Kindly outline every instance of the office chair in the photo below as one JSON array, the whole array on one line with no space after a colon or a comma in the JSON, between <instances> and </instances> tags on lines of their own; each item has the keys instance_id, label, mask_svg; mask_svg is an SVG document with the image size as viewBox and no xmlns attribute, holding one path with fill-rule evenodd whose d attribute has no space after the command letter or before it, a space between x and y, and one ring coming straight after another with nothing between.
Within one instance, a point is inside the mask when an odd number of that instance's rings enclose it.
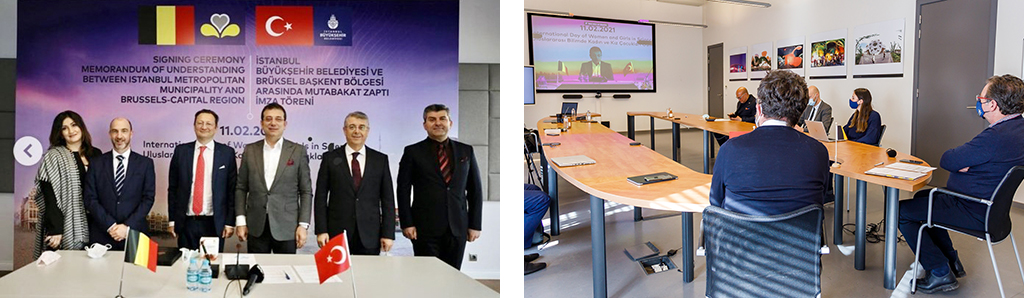
<instances>
[{"instance_id":1,"label":"office chair","mask_svg":"<svg viewBox=\"0 0 1024 298\"><path fill-rule=\"evenodd\" d=\"M820 205L811 205L789 213L769 216L754 216L736 213L714 206L709 206L704 210L702 227L706 238L707 286L705 296L710 297L814 297L821 293L820 285L821 259L819 252L823 241L821 237L823 216L823 210Z\"/></svg>"},{"instance_id":2,"label":"office chair","mask_svg":"<svg viewBox=\"0 0 1024 298\"><path fill-rule=\"evenodd\" d=\"M1013 236L1011 232L1011 221L1009 215L1014 196L1024 177L1024 166L1016 166L1011 168L997 187L991 198L987 200L955 192L942 188L934 188L929 192L928 219L919 229L916 247L920 247L920 238L925 228L936 227L975 237L986 241L995 274L1000 291L1001 297L1005 297L1005 295L992 246L1001 242L1008 236L1010 237L1018 264L1018 268L1024 281L1024 268L1022 268L1019 253ZM932 223L932 207L933 197L936 192L944 193L951 196L987 206L984 230L972 230L950 225ZM916 278L912 281L911 288L912 293L916 292ZM914 267L914 277L918 276L918 266ZM915 254L915 263L919 263L919 255Z\"/></svg>"}]
</instances>

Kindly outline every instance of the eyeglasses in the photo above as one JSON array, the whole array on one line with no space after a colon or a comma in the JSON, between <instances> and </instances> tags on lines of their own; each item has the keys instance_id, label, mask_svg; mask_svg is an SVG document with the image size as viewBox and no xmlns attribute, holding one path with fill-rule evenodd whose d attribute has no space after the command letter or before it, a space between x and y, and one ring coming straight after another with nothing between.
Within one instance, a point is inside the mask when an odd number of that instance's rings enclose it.
<instances>
[{"instance_id":1,"label":"eyeglasses","mask_svg":"<svg viewBox=\"0 0 1024 298\"><path fill-rule=\"evenodd\" d=\"M364 125L357 125L359 126L353 125L349 125L345 127L346 130L355 131L353 130L366 131L368 128L368 126Z\"/></svg>"},{"instance_id":2,"label":"eyeglasses","mask_svg":"<svg viewBox=\"0 0 1024 298\"><path fill-rule=\"evenodd\" d=\"M986 103L990 102L992 100L991 98L983 97L979 95L977 95L976 98L976 100L983 103L983 104Z\"/></svg>"}]
</instances>

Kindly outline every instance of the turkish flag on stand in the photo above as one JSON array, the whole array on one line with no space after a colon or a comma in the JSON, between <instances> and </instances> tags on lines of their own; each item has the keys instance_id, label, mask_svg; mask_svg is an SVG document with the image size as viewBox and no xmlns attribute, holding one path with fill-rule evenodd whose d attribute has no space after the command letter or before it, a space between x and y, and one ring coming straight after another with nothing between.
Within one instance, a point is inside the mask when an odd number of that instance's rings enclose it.
<instances>
[{"instance_id":1,"label":"turkish flag on stand","mask_svg":"<svg viewBox=\"0 0 1024 298\"><path fill-rule=\"evenodd\" d=\"M328 278L341 273L349 269L351 264L347 240L347 231L332 239L314 255L318 273L321 284L325 282Z\"/></svg>"},{"instance_id":2,"label":"turkish flag on stand","mask_svg":"<svg viewBox=\"0 0 1024 298\"><path fill-rule=\"evenodd\" d=\"M313 20L313 11L312 6L256 6L256 45L301 45L312 46L314 37Z\"/></svg>"}]
</instances>

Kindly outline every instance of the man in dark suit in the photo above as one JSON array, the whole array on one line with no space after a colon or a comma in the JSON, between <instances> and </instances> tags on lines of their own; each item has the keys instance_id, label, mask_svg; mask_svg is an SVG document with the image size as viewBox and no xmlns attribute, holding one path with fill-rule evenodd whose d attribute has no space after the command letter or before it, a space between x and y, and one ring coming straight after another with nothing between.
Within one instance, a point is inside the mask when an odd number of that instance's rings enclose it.
<instances>
[{"instance_id":1,"label":"man in dark suit","mask_svg":"<svg viewBox=\"0 0 1024 298\"><path fill-rule=\"evenodd\" d=\"M1024 80L1009 74L990 77L976 99L976 112L990 124L969 142L944 152L940 160L940 166L951 173L945 186L948 190L987 200L991 198L1006 174L1013 166L1024 165L1024 153L1020 150L1024 145L1024 119L1020 116L1024 109ZM957 289L959 285L956 278L963 277L966 273L947 230L939 228L926 228L918 240L918 233L924 221L930 218L937 224L964 228L978 231L985 230L988 206L944 193L935 192L933 200L928 200L930 189L916 192L912 199L899 201L899 229L912 250L919 255L921 265L926 271L926 276L916 282L917 290L925 293L946 292ZM933 209L930 215L927 209Z\"/></svg>"},{"instance_id":2,"label":"man in dark suit","mask_svg":"<svg viewBox=\"0 0 1024 298\"><path fill-rule=\"evenodd\" d=\"M344 128L347 143L341 147L327 152L323 156L318 175L314 206L317 240L319 246L324 246L329 240L347 230L350 253L358 255L379 255L381 251L390 251L395 235L395 199L389 163L386 155L365 146L365 141L370 129L367 114L358 111L349 114L345 119Z\"/></svg>"},{"instance_id":3,"label":"man in dark suit","mask_svg":"<svg viewBox=\"0 0 1024 298\"><path fill-rule=\"evenodd\" d=\"M590 49L590 55L591 61L585 62L581 65L580 75L584 81L597 82L613 81L613 73L612 66L608 63L602 61L603 54L601 48L595 46Z\"/></svg>"},{"instance_id":4,"label":"man in dark suit","mask_svg":"<svg viewBox=\"0 0 1024 298\"><path fill-rule=\"evenodd\" d=\"M472 146L449 139L447 134L453 122L450 118L450 110L442 104L434 104L425 108L423 115L428 138L405 148L400 164L397 187L399 215L404 236L412 240L415 256L435 256L457 269L461 268L466 241L472 242L481 235L482 189L477 163Z\"/></svg>"},{"instance_id":5,"label":"man in dark suit","mask_svg":"<svg viewBox=\"0 0 1024 298\"><path fill-rule=\"evenodd\" d=\"M287 124L287 115L284 107L276 103L265 105L261 114L261 123L266 139L246 145L239 170L236 191L236 231L241 241L251 240L247 245L249 253L283 253L294 254L296 249L305 245L311 213L312 189L307 153L305 147L282 138Z\"/></svg>"},{"instance_id":6,"label":"man in dark suit","mask_svg":"<svg viewBox=\"0 0 1024 298\"><path fill-rule=\"evenodd\" d=\"M178 145L175 149L169 165L168 198L168 210L172 235L177 238L179 247L198 249L200 237L218 237L227 238L233 235L235 220L235 187L237 179L237 169L234 148L212 140L218 128L219 115L210 110L204 109L197 112L194 117L193 127L196 135L196 141ZM221 252L225 241L219 241Z\"/></svg>"},{"instance_id":7,"label":"man in dark suit","mask_svg":"<svg viewBox=\"0 0 1024 298\"><path fill-rule=\"evenodd\" d=\"M131 151L132 126L127 118L114 118L110 124L109 133L114 149L89 161L91 166L87 174L86 182L83 188L83 200L89 214L90 243L111 244L113 250L123 250L128 228L148 234L148 223L146 218L154 202L155 188L155 172L152 159Z\"/></svg>"},{"instance_id":8,"label":"man in dark suit","mask_svg":"<svg viewBox=\"0 0 1024 298\"><path fill-rule=\"evenodd\" d=\"M807 130L805 121L821 121L827 134L828 133L833 122L832 111L832 107L828 104L820 99L820 94L818 88L815 86L809 86L808 88L810 100L808 101L808 105L805 109L800 119L799 125L806 131Z\"/></svg>"},{"instance_id":9,"label":"man in dark suit","mask_svg":"<svg viewBox=\"0 0 1024 298\"><path fill-rule=\"evenodd\" d=\"M829 158L826 147L819 141L794 129L807 103L807 88L803 78L788 70L770 72L761 82L758 92L760 99L756 105L756 121L760 126L749 133L730 140L721 147L714 168L709 198L710 204L721 207L734 212L753 215L774 215L786 213L811 205L821 205L829 188L831 179Z\"/></svg>"}]
</instances>

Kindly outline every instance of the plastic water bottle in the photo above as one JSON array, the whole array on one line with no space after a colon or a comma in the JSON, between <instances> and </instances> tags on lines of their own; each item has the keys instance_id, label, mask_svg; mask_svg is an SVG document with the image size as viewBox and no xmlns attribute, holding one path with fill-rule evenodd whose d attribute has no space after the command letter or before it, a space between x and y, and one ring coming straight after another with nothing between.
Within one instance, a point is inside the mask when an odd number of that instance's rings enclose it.
<instances>
[{"instance_id":1,"label":"plastic water bottle","mask_svg":"<svg viewBox=\"0 0 1024 298\"><path fill-rule=\"evenodd\" d=\"M196 259L192 258L194 259L190 259L190 263L187 270L186 284L186 288L190 291L197 291L199 284L199 266Z\"/></svg>"},{"instance_id":2,"label":"plastic water bottle","mask_svg":"<svg viewBox=\"0 0 1024 298\"><path fill-rule=\"evenodd\" d=\"M212 288L212 270L208 260L203 259L201 268L199 272L199 290L202 292L210 292Z\"/></svg>"},{"instance_id":3,"label":"plastic water bottle","mask_svg":"<svg viewBox=\"0 0 1024 298\"><path fill-rule=\"evenodd\" d=\"M590 119L592 119L591 112L588 110L586 114L586 119L588 122L593 120Z\"/></svg>"}]
</instances>

